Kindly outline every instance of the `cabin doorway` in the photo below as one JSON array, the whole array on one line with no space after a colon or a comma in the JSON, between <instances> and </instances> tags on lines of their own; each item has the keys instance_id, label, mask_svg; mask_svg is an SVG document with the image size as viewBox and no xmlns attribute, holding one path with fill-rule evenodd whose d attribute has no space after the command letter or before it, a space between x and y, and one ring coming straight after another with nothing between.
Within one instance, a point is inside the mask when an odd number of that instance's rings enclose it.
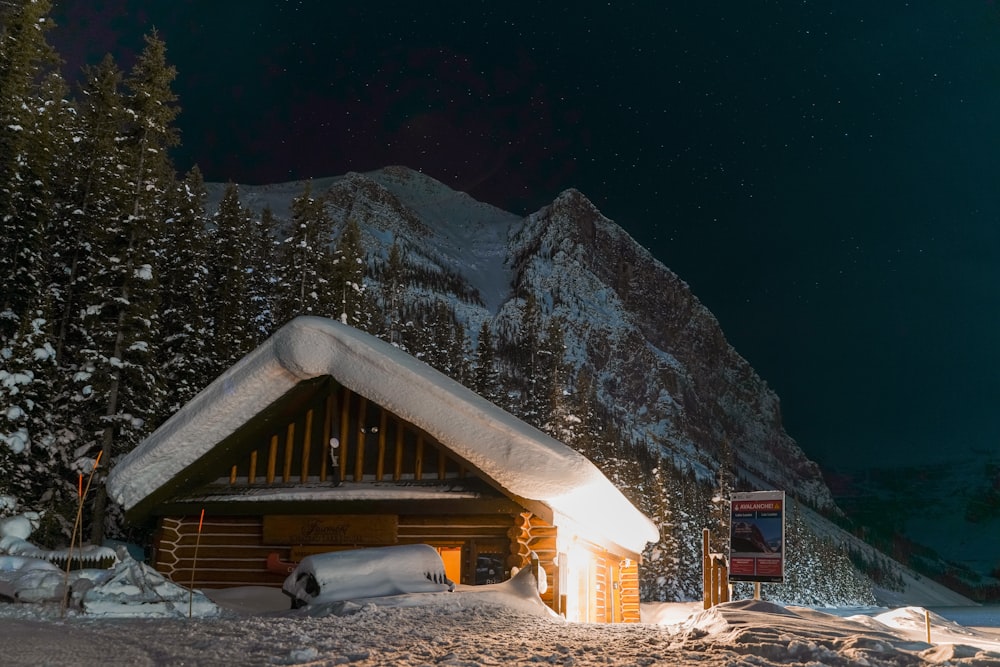
<instances>
[{"instance_id":1,"label":"cabin doorway","mask_svg":"<svg viewBox=\"0 0 1000 667\"><path fill-rule=\"evenodd\" d=\"M438 546L437 550L443 561L446 576L452 581L458 583L462 581L462 546Z\"/></svg>"}]
</instances>

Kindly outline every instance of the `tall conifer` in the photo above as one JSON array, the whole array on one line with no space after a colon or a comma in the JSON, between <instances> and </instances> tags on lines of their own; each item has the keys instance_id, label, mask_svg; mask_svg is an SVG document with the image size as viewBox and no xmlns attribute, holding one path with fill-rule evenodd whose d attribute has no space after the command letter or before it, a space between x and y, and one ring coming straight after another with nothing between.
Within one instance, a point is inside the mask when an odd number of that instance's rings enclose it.
<instances>
[{"instance_id":1,"label":"tall conifer","mask_svg":"<svg viewBox=\"0 0 1000 667\"><path fill-rule=\"evenodd\" d=\"M250 211L240 203L238 185L229 182L214 218L215 228L211 263L212 305L214 316L214 336L211 348L215 369L213 376L219 373L252 349L257 341L251 308L251 288L250 281L252 274L254 224Z\"/></svg>"},{"instance_id":2,"label":"tall conifer","mask_svg":"<svg viewBox=\"0 0 1000 667\"><path fill-rule=\"evenodd\" d=\"M315 315L329 317L339 317L340 313L338 304L341 300L340 286L333 283L334 261L330 251L333 224L322 200L313 196L311 182L306 184L303 194L293 200L290 232L279 248L278 293L276 308L277 321L279 326L298 315Z\"/></svg>"},{"instance_id":3,"label":"tall conifer","mask_svg":"<svg viewBox=\"0 0 1000 667\"><path fill-rule=\"evenodd\" d=\"M0 143L0 341L15 334L20 327L19 320L41 298L44 282L44 248L48 211L43 209L44 190L51 156L44 156L39 149L47 140L39 134L38 110L43 103L39 94L39 86L44 76L58 62L55 53L46 40L45 33L54 25L48 17L51 3L47 0L14 0L0 7Z\"/></svg>"},{"instance_id":4,"label":"tall conifer","mask_svg":"<svg viewBox=\"0 0 1000 667\"><path fill-rule=\"evenodd\" d=\"M166 386L167 399L157 422L176 411L214 378L214 371L207 354L207 344L213 333L212 320L209 308L209 240L205 218L205 202L207 195L201 171L195 166L172 191L170 199L170 214L164 226L161 265L162 274L160 302L161 338L159 371Z\"/></svg>"},{"instance_id":5,"label":"tall conifer","mask_svg":"<svg viewBox=\"0 0 1000 667\"><path fill-rule=\"evenodd\" d=\"M166 63L166 46L155 32L146 37L146 45L126 80L128 119L121 147L126 187L117 217L107 221L103 263L95 279L96 299L88 308L87 323L94 346L89 354L94 376L93 386L101 424L99 446L104 455L101 465L110 465L117 455L128 451L144 437L165 398L156 365L159 338L158 281L161 229L167 214L167 196L175 180L167 149L177 144L177 133L172 124L178 112L171 86L177 71ZM106 529L106 497L102 484L95 495L91 540L100 542Z\"/></svg>"}]
</instances>

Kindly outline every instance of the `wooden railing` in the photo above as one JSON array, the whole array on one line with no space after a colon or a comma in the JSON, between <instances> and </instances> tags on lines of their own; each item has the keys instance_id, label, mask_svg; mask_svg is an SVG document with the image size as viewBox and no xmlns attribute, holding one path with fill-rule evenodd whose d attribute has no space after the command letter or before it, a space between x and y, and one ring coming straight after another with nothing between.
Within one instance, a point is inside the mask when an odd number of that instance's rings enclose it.
<instances>
[{"instance_id":1,"label":"wooden railing","mask_svg":"<svg viewBox=\"0 0 1000 667\"><path fill-rule=\"evenodd\" d=\"M310 406L303 413L270 435L265 443L252 450L245 459L231 466L228 483L232 485L265 485L314 482L440 480L468 476L465 466L428 434L367 399L344 388L338 388Z\"/></svg>"}]
</instances>

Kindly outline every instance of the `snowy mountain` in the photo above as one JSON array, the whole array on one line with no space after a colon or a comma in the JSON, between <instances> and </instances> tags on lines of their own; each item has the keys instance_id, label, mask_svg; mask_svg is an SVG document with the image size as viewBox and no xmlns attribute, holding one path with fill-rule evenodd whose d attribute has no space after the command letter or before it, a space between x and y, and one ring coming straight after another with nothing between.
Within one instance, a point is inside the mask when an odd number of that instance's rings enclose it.
<instances>
[{"instance_id":1,"label":"snowy mountain","mask_svg":"<svg viewBox=\"0 0 1000 667\"><path fill-rule=\"evenodd\" d=\"M443 303L475 351L484 322L501 351L525 347L528 312L537 309L538 332L558 323L567 373L565 394L575 392L587 377L602 415L615 426L615 437L587 452L640 508L660 523L664 542L649 549L647 594L697 597L700 529L720 513L721 500L733 487L782 489L801 506L818 511L808 523L823 522L823 532L843 535L825 542L843 546L851 537L821 517L840 513L820 471L782 427L779 398L728 343L716 319L681 280L575 189L562 192L551 204L524 218L477 201L405 166L382 169L310 181L312 196L323 200L337 230L343 230L350 219L360 229L366 266L366 288L384 313L392 310L413 314ZM304 193L305 182L239 187L240 202L257 215L269 208L280 228L290 220L293 199ZM509 377L503 406L517 414L542 361L507 358L502 364ZM399 296L388 297L388 285L381 283L394 245L411 276ZM832 571L851 570L844 546L824 564ZM221 201L225 185L208 183L209 211ZM822 598L828 602L858 600L851 591L838 600L836 592ZM852 590L854 573L843 585ZM691 571L676 574L681 563Z\"/></svg>"},{"instance_id":2,"label":"snowy mountain","mask_svg":"<svg viewBox=\"0 0 1000 667\"><path fill-rule=\"evenodd\" d=\"M448 299L474 345L482 321L492 318L498 331L518 329L520 302L529 291L540 302L543 324L556 315L565 322L567 358L576 367L587 363L596 373L599 399L619 416L630 436L712 478L726 446L730 446L741 470L820 509L832 509L833 501L819 469L782 429L779 398L727 342L714 316L698 301L686 284L614 223L603 216L582 193L569 189L550 205L524 219L475 200L424 175L402 167L389 167L378 171L312 181L313 194L324 197L337 224L351 218L361 226L367 252L387 257L392 242L405 244L408 262L422 264L427 270L455 277L462 289L434 296ZM242 204L258 211L268 205L278 218L287 218L291 200L302 193L303 183L240 188ZM221 186L209 185L210 192L221 197ZM415 289L410 298L430 298Z\"/></svg>"}]
</instances>

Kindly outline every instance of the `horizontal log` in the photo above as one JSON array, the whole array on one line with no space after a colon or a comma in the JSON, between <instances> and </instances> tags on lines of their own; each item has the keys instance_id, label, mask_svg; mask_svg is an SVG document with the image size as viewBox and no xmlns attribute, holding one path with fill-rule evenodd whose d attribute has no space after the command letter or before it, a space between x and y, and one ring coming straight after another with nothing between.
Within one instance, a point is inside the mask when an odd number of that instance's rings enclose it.
<instances>
[{"instance_id":1,"label":"horizontal log","mask_svg":"<svg viewBox=\"0 0 1000 667\"><path fill-rule=\"evenodd\" d=\"M203 558L222 557L249 558L261 554L266 555L271 552L278 551L287 551L287 547L281 547L254 545L207 545L203 544L199 546L193 545L173 545L167 546L161 545L155 552L159 558L161 554L164 559L173 558L175 559L182 556L193 556L197 549L198 556Z\"/></svg>"},{"instance_id":2,"label":"horizontal log","mask_svg":"<svg viewBox=\"0 0 1000 667\"><path fill-rule=\"evenodd\" d=\"M193 548L197 543L204 547L223 546L229 546L250 547L263 546L261 535L252 536L242 535L203 535L200 541L193 537L175 538L169 540L169 536L163 536L155 545L160 548L185 547Z\"/></svg>"},{"instance_id":3,"label":"horizontal log","mask_svg":"<svg viewBox=\"0 0 1000 667\"><path fill-rule=\"evenodd\" d=\"M242 560L215 560L203 561L199 554L197 565L198 571L215 571L224 572L228 571L239 572L267 572L267 558L256 558L252 561ZM188 557L184 559L170 562L156 562L156 568L166 571L186 570L190 573L193 562Z\"/></svg>"},{"instance_id":4,"label":"horizontal log","mask_svg":"<svg viewBox=\"0 0 1000 667\"><path fill-rule=\"evenodd\" d=\"M399 526L455 526L500 527L507 528L513 525L513 518L507 514L487 515L476 515L405 515L399 517Z\"/></svg>"},{"instance_id":5,"label":"horizontal log","mask_svg":"<svg viewBox=\"0 0 1000 667\"><path fill-rule=\"evenodd\" d=\"M399 529L398 540L407 539L428 541L447 540L453 541L470 539L510 541L504 532L492 532L484 530L462 529L457 528L452 530L442 528L433 530L429 529Z\"/></svg>"},{"instance_id":6,"label":"horizontal log","mask_svg":"<svg viewBox=\"0 0 1000 667\"><path fill-rule=\"evenodd\" d=\"M259 517L252 521L241 520L211 521L206 520L202 525L202 535L209 534L259 534L262 530L262 524ZM194 517L181 523L169 520L164 521L162 528L163 532L174 532L181 535L196 535L198 531L198 518Z\"/></svg>"}]
</instances>

